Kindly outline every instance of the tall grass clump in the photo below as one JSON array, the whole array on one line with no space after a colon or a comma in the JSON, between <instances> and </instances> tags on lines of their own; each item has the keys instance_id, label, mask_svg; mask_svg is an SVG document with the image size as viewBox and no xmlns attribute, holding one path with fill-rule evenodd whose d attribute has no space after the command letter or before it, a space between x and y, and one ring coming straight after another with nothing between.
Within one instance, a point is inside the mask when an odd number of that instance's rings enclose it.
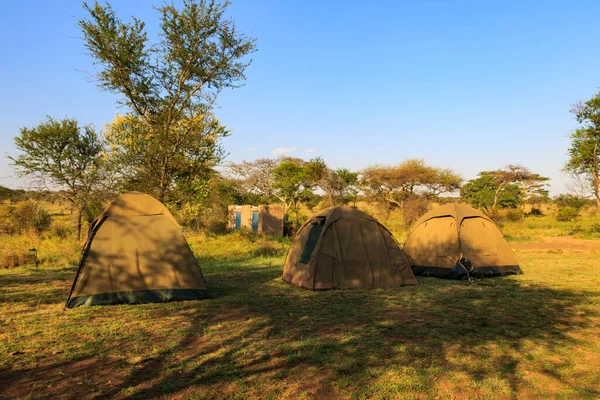
<instances>
[{"instance_id":1,"label":"tall grass clump","mask_svg":"<svg viewBox=\"0 0 600 400\"><path fill-rule=\"evenodd\" d=\"M34 265L29 259L29 251L34 249L37 254L37 267L43 267L69 266L77 263L81 253L80 247L72 236L67 233L65 237L57 237L54 233L46 232L41 234L34 230L30 230L20 234L0 234L0 268L12 268L30 264Z\"/></svg>"},{"instance_id":2,"label":"tall grass clump","mask_svg":"<svg viewBox=\"0 0 600 400\"><path fill-rule=\"evenodd\" d=\"M223 259L236 260L247 259L259 256L269 257L285 255L291 242L291 238L272 237L262 236L248 230L241 229L224 234L214 234L202 232L197 232L187 231L185 235L188 242L195 255L200 259Z\"/></svg>"}]
</instances>

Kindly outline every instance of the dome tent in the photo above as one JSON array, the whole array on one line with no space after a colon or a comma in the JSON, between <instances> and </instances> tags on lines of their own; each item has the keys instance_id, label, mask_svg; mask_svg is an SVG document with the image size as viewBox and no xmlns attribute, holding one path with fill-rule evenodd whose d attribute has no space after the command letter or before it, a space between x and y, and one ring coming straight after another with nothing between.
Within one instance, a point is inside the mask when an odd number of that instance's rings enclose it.
<instances>
[{"instance_id":1,"label":"dome tent","mask_svg":"<svg viewBox=\"0 0 600 400\"><path fill-rule=\"evenodd\" d=\"M192 252L172 214L159 201L148 195L137 192L124 193L109 204L99 216L93 221L78 269L66 304L68 308L83 305L130 304L202 299L208 297L205 281Z\"/></svg>"},{"instance_id":2,"label":"dome tent","mask_svg":"<svg viewBox=\"0 0 600 400\"><path fill-rule=\"evenodd\" d=\"M409 262L399 245L388 230L375 219L362 211L348 207L332 207L317 213L304 223L295 236L286 259L282 280L313 290L322 289L381 288L419 284L411 271Z\"/></svg>"},{"instance_id":3,"label":"dome tent","mask_svg":"<svg viewBox=\"0 0 600 400\"><path fill-rule=\"evenodd\" d=\"M509 275L522 273L514 253L493 221L481 212L469 206L457 203L451 203L439 207L427 213L416 222L403 247L411 262L413 271L417 276L430 276L442 278L461 279L466 279L472 276L478 278Z\"/></svg>"}]
</instances>

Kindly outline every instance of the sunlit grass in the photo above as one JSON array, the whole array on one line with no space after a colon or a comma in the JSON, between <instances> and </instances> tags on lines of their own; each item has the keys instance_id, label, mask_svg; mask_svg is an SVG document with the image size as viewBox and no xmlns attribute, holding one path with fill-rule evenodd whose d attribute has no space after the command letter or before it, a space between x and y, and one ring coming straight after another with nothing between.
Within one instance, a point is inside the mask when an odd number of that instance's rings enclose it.
<instances>
[{"instance_id":1,"label":"sunlit grass","mask_svg":"<svg viewBox=\"0 0 600 400\"><path fill-rule=\"evenodd\" d=\"M280 279L288 240L265 239L246 232L223 235L186 234L206 278L212 299L194 302L63 309L78 258L78 247L72 238L61 240L49 236L1 238L3 244L37 240L41 265L0 270L0 396L42 398L98 396L124 398L173 396L177 398L446 398L596 398L600 396L600 281L600 240L582 248L530 246L543 232L560 233L570 225L544 228L546 216L532 221L530 216L521 222L506 224L503 229L532 237L523 244L514 242L524 275L485 280L472 283L421 278L419 286L393 289L312 292L289 285Z\"/></svg>"},{"instance_id":2,"label":"sunlit grass","mask_svg":"<svg viewBox=\"0 0 600 400\"><path fill-rule=\"evenodd\" d=\"M514 221L504 222L500 224L501 229L509 241L530 241L539 240L545 237L549 237L571 236L581 239L600 239L600 216L596 215L579 216L572 221L557 221L555 217L551 215L536 217L527 217L520 221Z\"/></svg>"}]
</instances>

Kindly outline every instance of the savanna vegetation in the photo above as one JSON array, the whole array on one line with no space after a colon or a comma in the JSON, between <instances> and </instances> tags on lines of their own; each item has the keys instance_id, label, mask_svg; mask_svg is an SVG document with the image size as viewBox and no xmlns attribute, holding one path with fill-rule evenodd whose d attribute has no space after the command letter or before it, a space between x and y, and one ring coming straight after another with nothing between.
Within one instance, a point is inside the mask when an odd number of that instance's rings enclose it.
<instances>
[{"instance_id":1,"label":"savanna vegetation","mask_svg":"<svg viewBox=\"0 0 600 400\"><path fill-rule=\"evenodd\" d=\"M186 229L186 235L207 280L212 299L190 302L63 309L80 254L75 235L76 215L60 204L43 204L53 221L49 229L2 236L2 254L36 246L40 264L27 263L0 269L0 396L30 398L112 397L117 398L328 398L454 398L459 393L467 398L594 398L599 397L600 299L598 267L599 247L599 217L587 209L573 221L557 221L553 215L532 215L528 206L525 218L500 222L520 261L524 275L470 282L419 278L420 286L392 289L312 292L284 283L280 278L289 238L262 238L250 232L215 234ZM395 214L387 221L400 241L407 234L400 217ZM365 202L358 205L374 213Z\"/></svg>"},{"instance_id":2,"label":"savanna vegetation","mask_svg":"<svg viewBox=\"0 0 600 400\"><path fill-rule=\"evenodd\" d=\"M600 398L600 260L600 94L572 109L579 125L573 130L564 171L570 177L569 192L550 198L547 178L522 165L499 166L468 181L457 172L428 160L411 158L389 165L372 164L360 170L330 167L323 158L281 157L229 162L221 140L232 132L217 117L214 105L221 91L242 86L257 40L242 33L226 15L227 3L188 0L179 8L170 3L156 8L160 31L159 40L149 39L144 22L133 17L123 21L110 4L84 4L87 17L77 21L85 45L98 69L93 77L99 88L119 95L120 112L101 132L75 119L49 117L36 126L23 128L14 136L18 154L10 159L16 172L33 185L30 191L0 188L0 398L386 398ZM415 221L433 207L457 200L483 210L497 223L516 253L525 275L466 282L419 278L419 286L392 289L310 292L285 283L280 278L286 251L300 224L318 209L340 205L358 207L382 221L402 244ZM117 194L133 190L148 193L163 202L177 218L206 278L212 299L179 303L63 308L76 270L89 224ZM226 232L227 206L231 204L283 204L285 213L285 237L262 237L247 231Z\"/></svg>"}]
</instances>

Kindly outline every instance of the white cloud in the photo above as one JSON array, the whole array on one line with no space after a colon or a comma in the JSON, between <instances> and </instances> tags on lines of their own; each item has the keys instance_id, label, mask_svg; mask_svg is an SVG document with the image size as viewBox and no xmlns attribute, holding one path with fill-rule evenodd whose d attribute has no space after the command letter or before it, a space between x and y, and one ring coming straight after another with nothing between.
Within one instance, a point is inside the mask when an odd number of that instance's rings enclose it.
<instances>
[{"instance_id":1,"label":"white cloud","mask_svg":"<svg viewBox=\"0 0 600 400\"><path fill-rule=\"evenodd\" d=\"M257 149L257 147L249 147L248 149L249 151L253 151Z\"/></svg>"},{"instance_id":2,"label":"white cloud","mask_svg":"<svg viewBox=\"0 0 600 400\"><path fill-rule=\"evenodd\" d=\"M271 151L272 154L277 155L281 155L295 151L297 149L294 147L290 148L277 148Z\"/></svg>"},{"instance_id":3,"label":"white cloud","mask_svg":"<svg viewBox=\"0 0 600 400\"><path fill-rule=\"evenodd\" d=\"M316 151L316 149L314 148L309 148L304 151L307 153L312 153Z\"/></svg>"}]
</instances>

